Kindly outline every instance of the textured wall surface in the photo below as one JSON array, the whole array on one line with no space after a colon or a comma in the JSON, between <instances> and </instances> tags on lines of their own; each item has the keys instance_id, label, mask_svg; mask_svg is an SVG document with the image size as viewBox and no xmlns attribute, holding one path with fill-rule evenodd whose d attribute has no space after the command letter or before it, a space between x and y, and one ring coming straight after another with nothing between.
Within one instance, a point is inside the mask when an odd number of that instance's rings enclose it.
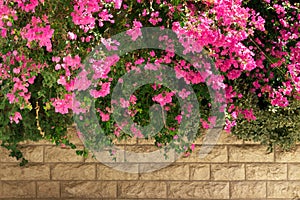
<instances>
[{"instance_id":1,"label":"textured wall surface","mask_svg":"<svg viewBox=\"0 0 300 200\"><path fill-rule=\"evenodd\" d=\"M20 167L16 161L8 156L8 152L0 147L0 199L131 199L246 199L250 200L269 199L277 200L300 199L300 145L293 152L285 153L278 151L268 154L266 152L266 147L254 143L244 142L236 139L227 134L222 134L217 144L209 155L202 160L197 153L201 146L202 142L197 140L196 152L187 158L181 158L168 167L151 173L137 173L133 174L117 171L98 162L91 157L85 159L75 154L74 150L59 147L42 141L37 143L23 143L23 151L30 162L26 167ZM150 151L154 148L150 141L134 140L123 144L125 149L136 151L141 149ZM127 167L141 169L150 165L130 163ZM82 148L80 141L73 136L72 141Z\"/></svg>"}]
</instances>

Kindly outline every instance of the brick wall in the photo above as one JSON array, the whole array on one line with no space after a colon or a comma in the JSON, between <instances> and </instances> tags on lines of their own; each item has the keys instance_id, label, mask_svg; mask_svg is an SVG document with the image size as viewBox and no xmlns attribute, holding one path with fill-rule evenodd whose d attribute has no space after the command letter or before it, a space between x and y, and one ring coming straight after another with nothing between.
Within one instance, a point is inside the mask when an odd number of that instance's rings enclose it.
<instances>
[{"instance_id":1,"label":"brick wall","mask_svg":"<svg viewBox=\"0 0 300 200\"><path fill-rule=\"evenodd\" d=\"M0 149L0 199L99 199L209 199L246 199L250 200L269 199L277 200L300 199L300 145L293 152L285 153L278 151L269 154L265 153L266 147L253 143L240 141L225 133L220 136L218 143L207 157L200 159L198 152L202 142L197 140L196 152L187 158L181 158L171 165L158 171L150 173L133 174L117 171L98 162L90 157L85 159L76 155L73 150L58 147L43 141L36 143L23 143L23 150L30 163L25 167L19 167L17 162L13 159L8 157L8 152L4 149ZM120 145L131 150L137 149L152 150L151 141L135 140ZM139 169L147 166L131 163L128 167ZM73 136L71 140L82 148L81 142Z\"/></svg>"}]
</instances>

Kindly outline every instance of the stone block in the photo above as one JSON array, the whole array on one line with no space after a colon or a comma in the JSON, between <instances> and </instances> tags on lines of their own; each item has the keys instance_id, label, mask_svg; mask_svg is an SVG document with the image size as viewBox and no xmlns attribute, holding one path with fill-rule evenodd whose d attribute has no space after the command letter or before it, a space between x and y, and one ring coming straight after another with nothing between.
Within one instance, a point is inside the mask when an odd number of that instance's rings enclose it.
<instances>
[{"instance_id":1,"label":"stone block","mask_svg":"<svg viewBox=\"0 0 300 200\"><path fill-rule=\"evenodd\" d=\"M246 145L242 146L230 146L229 149L229 162L273 162L274 160L274 152L270 153L268 153L266 147L264 146L249 145Z\"/></svg>"},{"instance_id":2,"label":"stone block","mask_svg":"<svg viewBox=\"0 0 300 200\"><path fill-rule=\"evenodd\" d=\"M247 164L246 167L246 176L247 180L286 180L287 178L287 165L285 164Z\"/></svg>"},{"instance_id":3,"label":"stone block","mask_svg":"<svg viewBox=\"0 0 300 200\"><path fill-rule=\"evenodd\" d=\"M169 195L168 193L169 198L178 199L229 199L229 183L227 182L186 182L182 181L184 182L171 182L169 185Z\"/></svg>"},{"instance_id":4,"label":"stone block","mask_svg":"<svg viewBox=\"0 0 300 200\"><path fill-rule=\"evenodd\" d=\"M110 164L107 166L102 164L98 164L97 167L97 179L100 180L137 180L139 176L138 172L139 168L138 164L130 164L123 163L119 164ZM130 171L134 172L134 171L138 173L129 173L127 172L132 172ZM123 172L122 170L123 168Z\"/></svg>"},{"instance_id":5,"label":"stone block","mask_svg":"<svg viewBox=\"0 0 300 200\"><path fill-rule=\"evenodd\" d=\"M143 180L189 180L189 167L188 165L178 164L174 164L160 169L158 168L160 167L156 165L158 164L152 164L152 166L148 166L144 164L140 164L140 168L147 167L148 167L160 170L158 170L150 173L143 173L140 175L140 179ZM144 171L146 170L141 170Z\"/></svg>"},{"instance_id":6,"label":"stone block","mask_svg":"<svg viewBox=\"0 0 300 200\"><path fill-rule=\"evenodd\" d=\"M132 181L126 182L122 181L124 182L119 182L118 189L119 194L118 195L119 198L124 198L128 199L133 198L145 199L150 198L157 199L162 198L166 198L167 196L167 185L165 182L159 181L160 182L154 181Z\"/></svg>"},{"instance_id":7,"label":"stone block","mask_svg":"<svg viewBox=\"0 0 300 200\"><path fill-rule=\"evenodd\" d=\"M79 199L88 198L95 198L99 199L112 198L112 199L117 197L117 184L116 182L108 181L72 181L70 182L62 182L61 185L61 197L65 199L68 198L81 198Z\"/></svg>"},{"instance_id":8,"label":"stone block","mask_svg":"<svg viewBox=\"0 0 300 200\"><path fill-rule=\"evenodd\" d=\"M26 166L20 167L18 163L14 164L0 164L0 180L50 180L50 168L48 165L34 164L27 164Z\"/></svg>"},{"instance_id":9,"label":"stone block","mask_svg":"<svg viewBox=\"0 0 300 200\"><path fill-rule=\"evenodd\" d=\"M25 158L30 162L43 162L43 146L36 146L32 145L34 146L29 146L21 147L21 150L23 154L24 158ZM6 149L2 147L0 147L0 162L12 162L16 163L21 161L16 160L16 158L8 156L10 152Z\"/></svg>"},{"instance_id":10,"label":"stone block","mask_svg":"<svg viewBox=\"0 0 300 200\"><path fill-rule=\"evenodd\" d=\"M300 164L289 164L288 167L288 179L291 180L300 180Z\"/></svg>"},{"instance_id":11,"label":"stone block","mask_svg":"<svg viewBox=\"0 0 300 200\"><path fill-rule=\"evenodd\" d=\"M196 146L194 152L188 157L182 157L176 162L188 162L207 163L217 163L215 162L222 163L226 163L228 162L227 147L225 146ZM202 154L199 153L202 152Z\"/></svg>"},{"instance_id":12,"label":"stone block","mask_svg":"<svg viewBox=\"0 0 300 200\"><path fill-rule=\"evenodd\" d=\"M36 196L36 186L35 182L31 181L30 182L24 181L0 181L0 198L6 198L4 199L13 198L25 198L34 199Z\"/></svg>"},{"instance_id":13,"label":"stone block","mask_svg":"<svg viewBox=\"0 0 300 200\"><path fill-rule=\"evenodd\" d=\"M210 168L209 164L190 164L190 180L209 180L210 178Z\"/></svg>"},{"instance_id":14,"label":"stone block","mask_svg":"<svg viewBox=\"0 0 300 200\"><path fill-rule=\"evenodd\" d=\"M266 182L255 182L257 181L249 182L242 181L240 182L232 182L230 186L231 194L231 199L243 199L258 198L265 199L266 197Z\"/></svg>"},{"instance_id":15,"label":"stone block","mask_svg":"<svg viewBox=\"0 0 300 200\"><path fill-rule=\"evenodd\" d=\"M279 162L289 163L289 162L293 163L298 162L300 163L300 146L295 147L293 150L286 152L282 151L278 149L276 149L275 153L276 157L275 155L276 160L274 161Z\"/></svg>"},{"instance_id":16,"label":"stone block","mask_svg":"<svg viewBox=\"0 0 300 200\"><path fill-rule=\"evenodd\" d=\"M237 139L237 137L231 134L226 132L227 131L221 131L221 132L216 143L213 142L211 142L215 140L206 140L206 145L216 145L214 144L221 145L226 145L239 144L243 144L243 140ZM205 133L202 137L195 139L197 140L193 143L197 144L202 145L204 141L205 135Z\"/></svg>"},{"instance_id":17,"label":"stone block","mask_svg":"<svg viewBox=\"0 0 300 200\"><path fill-rule=\"evenodd\" d=\"M45 146L45 155L44 153L45 158L45 162L83 162L84 160L85 159L81 156L79 156L76 154L76 150L75 150L68 148L64 148L57 146ZM79 147L78 149L83 149Z\"/></svg>"},{"instance_id":18,"label":"stone block","mask_svg":"<svg viewBox=\"0 0 300 200\"><path fill-rule=\"evenodd\" d=\"M284 198L286 199L291 198L300 197L300 182L298 181L273 181L267 183L268 192L267 197L270 198Z\"/></svg>"},{"instance_id":19,"label":"stone block","mask_svg":"<svg viewBox=\"0 0 300 200\"><path fill-rule=\"evenodd\" d=\"M96 174L96 166L93 164L57 164L53 166L51 170L51 176L52 180L95 180Z\"/></svg>"},{"instance_id":20,"label":"stone block","mask_svg":"<svg viewBox=\"0 0 300 200\"><path fill-rule=\"evenodd\" d=\"M243 164L212 164L211 167L211 176L212 180L245 180L245 169Z\"/></svg>"},{"instance_id":21,"label":"stone block","mask_svg":"<svg viewBox=\"0 0 300 200\"><path fill-rule=\"evenodd\" d=\"M59 198L60 196L60 183L55 181L47 182L49 181L38 181L37 184L37 197L40 198Z\"/></svg>"}]
</instances>

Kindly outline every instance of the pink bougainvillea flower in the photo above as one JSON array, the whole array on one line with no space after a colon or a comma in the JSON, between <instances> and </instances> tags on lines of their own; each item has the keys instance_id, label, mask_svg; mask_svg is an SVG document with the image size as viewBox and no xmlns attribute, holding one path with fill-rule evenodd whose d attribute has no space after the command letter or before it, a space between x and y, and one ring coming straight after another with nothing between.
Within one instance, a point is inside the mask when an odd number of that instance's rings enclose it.
<instances>
[{"instance_id":1,"label":"pink bougainvillea flower","mask_svg":"<svg viewBox=\"0 0 300 200\"><path fill-rule=\"evenodd\" d=\"M107 114L101 111L99 111L100 113L101 120L104 122L109 121L110 117L110 116L107 112Z\"/></svg>"},{"instance_id":2,"label":"pink bougainvillea flower","mask_svg":"<svg viewBox=\"0 0 300 200\"><path fill-rule=\"evenodd\" d=\"M133 22L133 25L132 29L126 31L127 35L131 36L131 37L133 41L137 40L138 37L142 36L141 27L142 29L142 23L138 21L136 21L136 18Z\"/></svg>"},{"instance_id":3,"label":"pink bougainvillea flower","mask_svg":"<svg viewBox=\"0 0 300 200\"><path fill-rule=\"evenodd\" d=\"M75 0L74 3L74 11L71 13L72 19L75 25L79 25L80 28L84 30L84 32L86 32L90 30L95 28L95 23L96 19L94 18L93 14L102 10L103 7L100 3L99 5L99 1L89 0Z\"/></svg>"},{"instance_id":4,"label":"pink bougainvillea flower","mask_svg":"<svg viewBox=\"0 0 300 200\"><path fill-rule=\"evenodd\" d=\"M143 138L144 137L141 132L141 131L136 128L135 125L136 124L132 124L130 129L132 133L133 133L136 138Z\"/></svg>"},{"instance_id":5,"label":"pink bougainvillea flower","mask_svg":"<svg viewBox=\"0 0 300 200\"><path fill-rule=\"evenodd\" d=\"M60 77L57 81L57 83L62 85L65 86L67 82L66 79L66 77L64 76L60 76Z\"/></svg>"},{"instance_id":6,"label":"pink bougainvillea flower","mask_svg":"<svg viewBox=\"0 0 300 200\"><path fill-rule=\"evenodd\" d=\"M153 50L149 52L151 53L149 53L151 57L154 57L156 55L154 51Z\"/></svg>"},{"instance_id":7,"label":"pink bougainvillea flower","mask_svg":"<svg viewBox=\"0 0 300 200\"><path fill-rule=\"evenodd\" d=\"M13 116L10 116L10 123L16 122L14 123L18 124L20 119L21 121L22 119L22 117L20 113L19 112L15 112Z\"/></svg>"},{"instance_id":8,"label":"pink bougainvillea flower","mask_svg":"<svg viewBox=\"0 0 300 200\"><path fill-rule=\"evenodd\" d=\"M137 99L135 95L131 95L130 98L130 103L134 105L136 104Z\"/></svg>"},{"instance_id":9,"label":"pink bougainvillea flower","mask_svg":"<svg viewBox=\"0 0 300 200\"><path fill-rule=\"evenodd\" d=\"M71 40L76 40L77 39L77 35L72 32L68 32L68 38Z\"/></svg>"},{"instance_id":10,"label":"pink bougainvillea flower","mask_svg":"<svg viewBox=\"0 0 300 200\"><path fill-rule=\"evenodd\" d=\"M185 88L183 89L182 90L178 92L178 95L183 99L187 98L190 94L190 91L187 91Z\"/></svg>"},{"instance_id":11,"label":"pink bougainvillea flower","mask_svg":"<svg viewBox=\"0 0 300 200\"><path fill-rule=\"evenodd\" d=\"M75 80L74 86L74 90L82 91L87 90L90 86L92 82L92 81L88 79L87 74L88 76L88 72L84 70L80 72Z\"/></svg>"},{"instance_id":12,"label":"pink bougainvillea flower","mask_svg":"<svg viewBox=\"0 0 300 200\"><path fill-rule=\"evenodd\" d=\"M151 15L151 17L148 21L153 25L158 25L156 24L162 21L162 18L157 17L159 16L159 12L157 10L156 12L152 12Z\"/></svg>"},{"instance_id":13,"label":"pink bougainvillea flower","mask_svg":"<svg viewBox=\"0 0 300 200\"><path fill-rule=\"evenodd\" d=\"M79 138L83 138L83 134L78 130L77 131L77 135Z\"/></svg>"},{"instance_id":14,"label":"pink bougainvillea flower","mask_svg":"<svg viewBox=\"0 0 300 200\"><path fill-rule=\"evenodd\" d=\"M52 61L58 63L59 62L61 58L59 57L54 57L53 55L52 60Z\"/></svg>"},{"instance_id":15,"label":"pink bougainvillea flower","mask_svg":"<svg viewBox=\"0 0 300 200\"><path fill-rule=\"evenodd\" d=\"M214 127L215 126L217 117L215 116L210 116L208 119L208 120L210 123L210 127Z\"/></svg>"},{"instance_id":16,"label":"pink bougainvillea flower","mask_svg":"<svg viewBox=\"0 0 300 200\"><path fill-rule=\"evenodd\" d=\"M10 93L6 93L8 94L6 95L8 99L10 104L15 103L13 102L17 102L14 94Z\"/></svg>"},{"instance_id":17,"label":"pink bougainvillea flower","mask_svg":"<svg viewBox=\"0 0 300 200\"><path fill-rule=\"evenodd\" d=\"M242 110L241 113L242 114L244 115L245 119L247 119L249 121L256 120L256 118L253 113L253 110L251 109L244 109L246 110Z\"/></svg>"},{"instance_id":18,"label":"pink bougainvillea flower","mask_svg":"<svg viewBox=\"0 0 300 200\"><path fill-rule=\"evenodd\" d=\"M47 51L50 52L52 51L52 46L51 39L53 35L54 31L54 29L51 29L51 28L46 19L42 20L39 17L37 18L33 16L31 20L31 23L26 25L22 30L21 33L22 38L28 40L27 45L30 49L31 47L31 42L34 41L38 42L39 46L41 47L45 46ZM44 26L43 23L45 23L49 25Z\"/></svg>"},{"instance_id":19,"label":"pink bougainvillea flower","mask_svg":"<svg viewBox=\"0 0 300 200\"><path fill-rule=\"evenodd\" d=\"M182 119L182 115L178 115L175 117L176 118L174 119L178 121L178 124L180 124Z\"/></svg>"},{"instance_id":20,"label":"pink bougainvillea flower","mask_svg":"<svg viewBox=\"0 0 300 200\"><path fill-rule=\"evenodd\" d=\"M63 99L56 98L52 99L52 104L55 108L55 112L63 114L65 114L69 113L69 109L72 109L73 101L72 101L73 99L71 94L66 94Z\"/></svg>"},{"instance_id":21,"label":"pink bougainvillea flower","mask_svg":"<svg viewBox=\"0 0 300 200\"><path fill-rule=\"evenodd\" d=\"M121 136L120 135L121 129L117 124L114 124L115 129L114 130L114 135L117 137Z\"/></svg>"},{"instance_id":22,"label":"pink bougainvillea flower","mask_svg":"<svg viewBox=\"0 0 300 200\"><path fill-rule=\"evenodd\" d=\"M107 96L110 92L110 84L112 83L108 82L106 82L101 85L101 90L98 90L100 91L94 89L90 90L90 95L95 98L103 97Z\"/></svg>"},{"instance_id":23,"label":"pink bougainvillea flower","mask_svg":"<svg viewBox=\"0 0 300 200\"><path fill-rule=\"evenodd\" d=\"M120 9L122 4L122 1L124 0L113 0L115 9Z\"/></svg>"},{"instance_id":24,"label":"pink bougainvillea flower","mask_svg":"<svg viewBox=\"0 0 300 200\"><path fill-rule=\"evenodd\" d=\"M195 148L195 144L191 144L190 148L193 152Z\"/></svg>"},{"instance_id":25,"label":"pink bougainvillea flower","mask_svg":"<svg viewBox=\"0 0 300 200\"><path fill-rule=\"evenodd\" d=\"M224 130L229 133L230 133L232 127L236 126L236 121L235 120L231 121L228 119L226 119L225 124Z\"/></svg>"},{"instance_id":26,"label":"pink bougainvillea flower","mask_svg":"<svg viewBox=\"0 0 300 200\"><path fill-rule=\"evenodd\" d=\"M4 27L1 31L1 35L4 39L7 35L7 29L5 28Z\"/></svg>"},{"instance_id":27,"label":"pink bougainvillea flower","mask_svg":"<svg viewBox=\"0 0 300 200\"><path fill-rule=\"evenodd\" d=\"M110 37L109 39L101 38L101 40L102 44L106 47L108 51L114 50L118 50L118 46L121 44L117 41L115 40L112 40Z\"/></svg>"},{"instance_id":28,"label":"pink bougainvillea flower","mask_svg":"<svg viewBox=\"0 0 300 200\"><path fill-rule=\"evenodd\" d=\"M165 92L163 93L162 93L153 97L152 100L158 102L161 106L165 106L167 104L172 102L172 96L175 94L171 92Z\"/></svg>"},{"instance_id":29,"label":"pink bougainvillea flower","mask_svg":"<svg viewBox=\"0 0 300 200\"><path fill-rule=\"evenodd\" d=\"M283 107L287 107L289 104L287 97L286 97L281 93L277 91L275 91L275 92L271 94L271 99L272 97L271 103L272 105L277 106Z\"/></svg>"},{"instance_id":30,"label":"pink bougainvillea flower","mask_svg":"<svg viewBox=\"0 0 300 200\"><path fill-rule=\"evenodd\" d=\"M144 67L145 70L151 70L155 71L159 69L159 65L157 64L147 63Z\"/></svg>"},{"instance_id":31,"label":"pink bougainvillea flower","mask_svg":"<svg viewBox=\"0 0 300 200\"><path fill-rule=\"evenodd\" d=\"M113 21L112 17L113 19L113 15L109 13L110 12L106 9L105 9L101 11L98 16L99 17L98 22L99 20L99 25L100 27L104 26L104 23L102 22L107 21L111 23L114 23L114 19Z\"/></svg>"},{"instance_id":32,"label":"pink bougainvillea flower","mask_svg":"<svg viewBox=\"0 0 300 200\"><path fill-rule=\"evenodd\" d=\"M125 100L124 98L120 98L120 103L122 108L128 108L130 106L130 102Z\"/></svg>"},{"instance_id":33,"label":"pink bougainvillea flower","mask_svg":"<svg viewBox=\"0 0 300 200\"><path fill-rule=\"evenodd\" d=\"M205 129L209 129L209 124L207 123L208 122L202 119L200 119L201 124L202 122L202 127Z\"/></svg>"},{"instance_id":34,"label":"pink bougainvillea flower","mask_svg":"<svg viewBox=\"0 0 300 200\"><path fill-rule=\"evenodd\" d=\"M26 0L28 1L20 0L12 0L17 3L18 3L18 7L19 7L26 12L35 12L35 8L38 6L39 2L38 0L28 0L30 1ZM42 0L42 1L40 0L41 3L45 2Z\"/></svg>"}]
</instances>

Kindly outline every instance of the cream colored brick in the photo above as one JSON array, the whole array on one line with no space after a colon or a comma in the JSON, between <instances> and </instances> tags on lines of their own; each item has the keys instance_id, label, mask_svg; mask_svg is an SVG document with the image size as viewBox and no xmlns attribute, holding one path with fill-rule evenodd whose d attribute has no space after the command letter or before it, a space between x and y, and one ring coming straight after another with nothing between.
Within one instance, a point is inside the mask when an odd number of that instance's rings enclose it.
<instances>
[{"instance_id":1,"label":"cream colored brick","mask_svg":"<svg viewBox=\"0 0 300 200\"><path fill-rule=\"evenodd\" d=\"M155 139L151 138L146 139L142 138L138 138L137 140L137 144L140 145L154 145L155 143Z\"/></svg>"},{"instance_id":2,"label":"cream colored brick","mask_svg":"<svg viewBox=\"0 0 300 200\"><path fill-rule=\"evenodd\" d=\"M170 150L172 151L166 153L163 149L160 149L152 145L142 145L140 146L126 146L125 157L125 161L129 163L148 163L155 164L168 163L172 163L176 161L176 157L175 152L174 150ZM167 156L164 155L166 154Z\"/></svg>"},{"instance_id":3,"label":"cream colored brick","mask_svg":"<svg viewBox=\"0 0 300 200\"><path fill-rule=\"evenodd\" d=\"M116 146L115 145L114 150L116 150L116 153L112 155L110 151L108 150L103 150L95 152L92 152L90 151L87 158L85 158L85 162L88 163L124 163L125 161L125 146Z\"/></svg>"},{"instance_id":4,"label":"cream colored brick","mask_svg":"<svg viewBox=\"0 0 300 200\"><path fill-rule=\"evenodd\" d=\"M288 179L291 180L300 180L300 164L289 164L288 167Z\"/></svg>"},{"instance_id":5,"label":"cream colored brick","mask_svg":"<svg viewBox=\"0 0 300 200\"><path fill-rule=\"evenodd\" d=\"M38 165L33 164L29 164L23 167L20 167L17 163L15 164L1 164L0 167L0 180L49 180L50 178L50 167L46 165L42 165L38 164Z\"/></svg>"},{"instance_id":6,"label":"cream colored brick","mask_svg":"<svg viewBox=\"0 0 300 200\"><path fill-rule=\"evenodd\" d=\"M246 176L247 180L286 180L287 178L287 165L285 164L250 164L246 165Z\"/></svg>"},{"instance_id":7,"label":"cream colored brick","mask_svg":"<svg viewBox=\"0 0 300 200\"><path fill-rule=\"evenodd\" d=\"M119 198L127 198L125 199L132 198L136 198L143 199L152 198L156 199L161 198L166 198L167 196L167 186L165 182L160 182L162 181L157 182L143 181L132 181L128 182L119 182L118 189L119 194L118 195Z\"/></svg>"},{"instance_id":8,"label":"cream colored brick","mask_svg":"<svg viewBox=\"0 0 300 200\"><path fill-rule=\"evenodd\" d=\"M218 139L216 144L220 145L226 144L230 145L235 144L243 144L243 140L237 139L237 137L231 134L226 132L227 131L221 131L221 132ZM196 139L197 140L193 143L201 145L203 144L203 142L205 134L201 137ZM215 140L206 140L206 145L216 145L214 144L216 143L210 142Z\"/></svg>"},{"instance_id":9,"label":"cream colored brick","mask_svg":"<svg viewBox=\"0 0 300 200\"><path fill-rule=\"evenodd\" d=\"M101 164L97 165L97 179L100 180L137 180L139 176L138 173L126 173L129 172L134 171L138 172L138 164L129 164L123 163L121 164L109 164L109 166L108 166ZM124 171L121 170L123 169Z\"/></svg>"},{"instance_id":10,"label":"cream colored brick","mask_svg":"<svg viewBox=\"0 0 300 200\"><path fill-rule=\"evenodd\" d=\"M25 147L21 147L21 150L23 154L24 158L25 158L30 162L43 162L43 146L27 146ZM0 147L0 162L19 162L21 161L17 161L16 158L10 157L9 155L9 151L6 149L2 147Z\"/></svg>"},{"instance_id":11,"label":"cream colored brick","mask_svg":"<svg viewBox=\"0 0 300 200\"><path fill-rule=\"evenodd\" d=\"M201 146L199 150L195 155L198 157L199 157L200 162L213 162L211 163L218 162L228 162L228 158L227 147L225 146L211 146L213 147L207 146ZM207 153L208 148L209 150L211 147L211 151L208 151ZM204 150L202 153L202 149Z\"/></svg>"},{"instance_id":12,"label":"cream colored brick","mask_svg":"<svg viewBox=\"0 0 300 200\"><path fill-rule=\"evenodd\" d=\"M210 178L210 168L209 164L190 164L190 180L209 180Z\"/></svg>"},{"instance_id":13,"label":"cream colored brick","mask_svg":"<svg viewBox=\"0 0 300 200\"><path fill-rule=\"evenodd\" d=\"M114 144L119 145L136 145L137 143L137 138L127 138L129 139L124 139L120 140L116 139L113 141Z\"/></svg>"},{"instance_id":14,"label":"cream colored brick","mask_svg":"<svg viewBox=\"0 0 300 200\"><path fill-rule=\"evenodd\" d=\"M277 149L276 152L276 162L300 162L300 146L297 146L296 148L288 152L284 152Z\"/></svg>"},{"instance_id":15,"label":"cream colored brick","mask_svg":"<svg viewBox=\"0 0 300 200\"><path fill-rule=\"evenodd\" d=\"M228 162L227 149L227 147L225 146L196 146L194 152L188 157L182 157L176 162L190 162L207 163L212 162L210 163L221 162ZM202 150L210 150L207 148L211 148L211 151L210 151L206 154L207 153L199 154L201 149Z\"/></svg>"},{"instance_id":16,"label":"cream colored brick","mask_svg":"<svg viewBox=\"0 0 300 200\"><path fill-rule=\"evenodd\" d=\"M169 195L168 193L169 198L184 199L229 199L229 183L227 182L171 182L169 186Z\"/></svg>"},{"instance_id":17,"label":"cream colored brick","mask_svg":"<svg viewBox=\"0 0 300 200\"><path fill-rule=\"evenodd\" d=\"M0 198L7 198L5 199L12 198L30 198L32 199L36 197L35 189L36 191L36 186L35 182L15 181L0 181Z\"/></svg>"},{"instance_id":18,"label":"cream colored brick","mask_svg":"<svg viewBox=\"0 0 300 200\"><path fill-rule=\"evenodd\" d=\"M24 158L25 158L30 162L43 162L43 146L29 146L27 147L21 149L21 150L23 154Z\"/></svg>"},{"instance_id":19,"label":"cream colored brick","mask_svg":"<svg viewBox=\"0 0 300 200\"><path fill-rule=\"evenodd\" d=\"M93 164L55 164L51 170L51 174L52 180L95 180L96 174L96 166Z\"/></svg>"},{"instance_id":20,"label":"cream colored brick","mask_svg":"<svg viewBox=\"0 0 300 200\"><path fill-rule=\"evenodd\" d=\"M45 146L45 155L44 153L45 158L45 162L83 162L84 158L81 156L76 155L76 150L75 150L68 148L63 148L56 146ZM83 149L79 147L78 147L78 149Z\"/></svg>"},{"instance_id":21,"label":"cream colored brick","mask_svg":"<svg viewBox=\"0 0 300 200\"><path fill-rule=\"evenodd\" d=\"M244 182L232 182L230 186L231 190L231 198L234 199L247 199L247 200L251 198L266 198L266 182L248 182L242 181Z\"/></svg>"},{"instance_id":22,"label":"cream colored brick","mask_svg":"<svg viewBox=\"0 0 300 200\"><path fill-rule=\"evenodd\" d=\"M157 147L153 145L136 145L132 146L127 146L125 147L126 151L128 151L138 153L144 153L153 152L160 149L160 148Z\"/></svg>"},{"instance_id":23,"label":"cream colored brick","mask_svg":"<svg viewBox=\"0 0 300 200\"><path fill-rule=\"evenodd\" d=\"M166 163L168 162L157 163L158 162L154 163L140 163L139 166L139 173L142 174L147 174L156 173L162 170L162 171L166 168L172 165L174 165L174 162Z\"/></svg>"},{"instance_id":24,"label":"cream colored brick","mask_svg":"<svg viewBox=\"0 0 300 200\"><path fill-rule=\"evenodd\" d=\"M70 182L62 182L61 185L61 197L65 199L66 198L95 198L99 199L108 198L116 198L117 196L117 183L112 181L72 181Z\"/></svg>"},{"instance_id":25,"label":"cream colored brick","mask_svg":"<svg viewBox=\"0 0 300 200\"><path fill-rule=\"evenodd\" d=\"M10 152L5 148L0 146L0 156L1 154L0 158L0 162L20 162L16 160L17 159L9 156Z\"/></svg>"},{"instance_id":26,"label":"cream colored brick","mask_svg":"<svg viewBox=\"0 0 300 200\"><path fill-rule=\"evenodd\" d=\"M268 198L286 198L284 199L291 198L300 197L300 182L294 181L275 181L273 182L269 182L267 183L268 191Z\"/></svg>"},{"instance_id":27,"label":"cream colored brick","mask_svg":"<svg viewBox=\"0 0 300 200\"><path fill-rule=\"evenodd\" d=\"M211 167L211 172L212 180L244 180L245 178L245 169L243 164L212 164Z\"/></svg>"},{"instance_id":28,"label":"cream colored brick","mask_svg":"<svg viewBox=\"0 0 300 200\"><path fill-rule=\"evenodd\" d=\"M160 167L156 165L158 164L153 164L152 163L152 168L158 169L160 170L158 170L150 173L143 173L140 175L140 179L143 180L189 180L189 167L188 165L176 164L160 169L158 168ZM144 164L140 164L140 168L147 167L151 167L151 166L146 165ZM147 170L143 170L141 171L145 171Z\"/></svg>"},{"instance_id":29,"label":"cream colored brick","mask_svg":"<svg viewBox=\"0 0 300 200\"><path fill-rule=\"evenodd\" d=\"M50 182L41 181L37 182L37 197L40 198L56 198L60 197L60 183L58 182L53 181L51 182Z\"/></svg>"},{"instance_id":30,"label":"cream colored brick","mask_svg":"<svg viewBox=\"0 0 300 200\"><path fill-rule=\"evenodd\" d=\"M265 146L258 146L254 145L256 146L230 146L229 149L229 162L273 162L274 160L274 153L268 153Z\"/></svg>"}]
</instances>

